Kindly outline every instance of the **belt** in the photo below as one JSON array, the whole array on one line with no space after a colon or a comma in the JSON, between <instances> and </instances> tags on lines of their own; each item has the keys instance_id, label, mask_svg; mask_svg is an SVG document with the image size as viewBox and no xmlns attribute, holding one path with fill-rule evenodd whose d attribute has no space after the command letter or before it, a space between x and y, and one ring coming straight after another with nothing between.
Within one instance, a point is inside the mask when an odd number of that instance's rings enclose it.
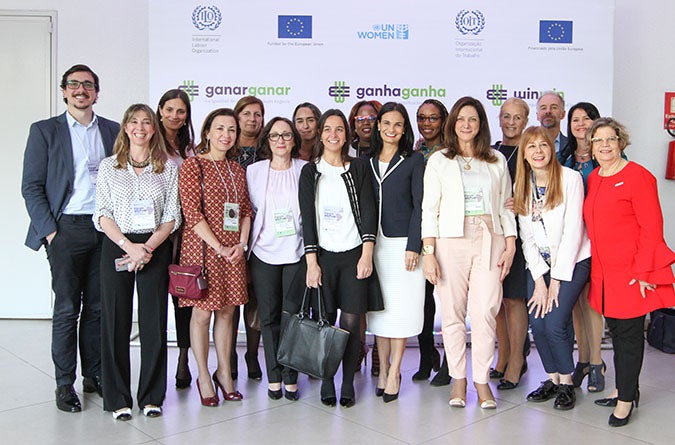
<instances>
[{"instance_id":1,"label":"belt","mask_svg":"<svg viewBox=\"0 0 675 445\"><path fill-rule=\"evenodd\" d=\"M71 222L86 222L84 221L92 222L93 215L91 214L62 214L60 220Z\"/></svg>"}]
</instances>

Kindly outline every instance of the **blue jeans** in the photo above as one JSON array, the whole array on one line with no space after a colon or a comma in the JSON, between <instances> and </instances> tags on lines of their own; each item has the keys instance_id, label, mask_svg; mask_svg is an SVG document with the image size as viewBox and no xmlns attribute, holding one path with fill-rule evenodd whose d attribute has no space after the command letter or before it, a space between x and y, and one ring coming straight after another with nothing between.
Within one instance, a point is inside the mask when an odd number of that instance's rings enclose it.
<instances>
[{"instance_id":1,"label":"blue jeans","mask_svg":"<svg viewBox=\"0 0 675 445\"><path fill-rule=\"evenodd\" d=\"M558 297L559 305L553 307L552 312L546 314L544 318L535 318L533 313L528 316L532 329L536 346L546 373L570 374L574 371L573 352L573 335L570 339L573 308L583 288L588 281L590 272L590 258L578 262L575 266L571 281L561 281ZM534 281L529 270L527 275L528 299L532 297L534 290ZM550 280L550 274L546 273L544 278L548 287Z\"/></svg>"}]
</instances>

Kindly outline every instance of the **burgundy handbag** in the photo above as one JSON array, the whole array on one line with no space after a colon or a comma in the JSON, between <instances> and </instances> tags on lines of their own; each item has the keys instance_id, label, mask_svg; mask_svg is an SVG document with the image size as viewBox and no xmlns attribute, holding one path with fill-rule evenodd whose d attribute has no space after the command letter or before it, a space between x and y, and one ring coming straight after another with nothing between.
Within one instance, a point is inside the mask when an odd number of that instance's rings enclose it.
<instances>
[{"instance_id":1,"label":"burgundy handbag","mask_svg":"<svg viewBox=\"0 0 675 445\"><path fill-rule=\"evenodd\" d=\"M208 287L206 277L205 278L203 267L198 265L181 265L171 264L168 269L169 271L169 293L176 297L192 299L199 299L203 298L207 295Z\"/></svg>"},{"instance_id":2,"label":"burgundy handbag","mask_svg":"<svg viewBox=\"0 0 675 445\"><path fill-rule=\"evenodd\" d=\"M206 252L206 243L202 241L202 265L186 265L170 264L168 268L169 276L169 293L175 297L191 299L197 300L206 297L208 290L208 285L205 266ZM200 161L197 160L200 170L200 183L202 192L201 197L201 205L202 213L204 213L204 186L203 173Z\"/></svg>"}]
</instances>

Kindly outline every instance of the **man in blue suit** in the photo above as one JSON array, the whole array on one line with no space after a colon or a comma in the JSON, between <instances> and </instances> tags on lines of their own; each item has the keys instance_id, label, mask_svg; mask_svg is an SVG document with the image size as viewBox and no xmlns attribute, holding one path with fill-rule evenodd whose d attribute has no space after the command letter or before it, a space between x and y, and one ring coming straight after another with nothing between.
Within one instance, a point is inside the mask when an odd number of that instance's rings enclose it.
<instances>
[{"instance_id":1,"label":"man in blue suit","mask_svg":"<svg viewBox=\"0 0 675 445\"><path fill-rule=\"evenodd\" d=\"M52 357L55 367L57 408L69 412L81 412L81 403L73 386L76 376L79 318L79 345L84 392L97 392L102 396L101 380L100 301L100 277L99 272L102 234L94 229L92 218L95 201L95 189L99 163L103 158L112 154L114 142L120 128L119 124L95 115L92 108L98 97L99 77L86 65L75 65L64 73L60 85L67 111L59 116L36 122L31 125L24 157L22 192L30 219L30 224L25 244L36 252L44 244L52 275L52 288L55 294L52 328Z\"/></svg>"},{"instance_id":2,"label":"man in blue suit","mask_svg":"<svg viewBox=\"0 0 675 445\"><path fill-rule=\"evenodd\" d=\"M561 121L565 116L565 108L564 99L560 93L553 91L545 91L540 96L537 102L536 116L541 125L547 132L555 144L556 154L567 145L567 137L560 132Z\"/></svg>"}]
</instances>

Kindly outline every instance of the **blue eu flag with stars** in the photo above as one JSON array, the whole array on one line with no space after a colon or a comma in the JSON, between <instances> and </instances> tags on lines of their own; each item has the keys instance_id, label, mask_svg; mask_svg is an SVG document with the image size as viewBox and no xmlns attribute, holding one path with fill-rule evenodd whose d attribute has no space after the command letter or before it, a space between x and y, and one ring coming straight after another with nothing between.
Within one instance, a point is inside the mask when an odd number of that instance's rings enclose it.
<instances>
[{"instance_id":1,"label":"blue eu flag with stars","mask_svg":"<svg viewBox=\"0 0 675 445\"><path fill-rule=\"evenodd\" d=\"M539 43L557 43L562 44L566 43L569 44L573 42L573 21L553 20L540 20L539 35Z\"/></svg>"},{"instance_id":2,"label":"blue eu flag with stars","mask_svg":"<svg viewBox=\"0 0 675 445\"><path fill-rule=\"evenodd\" d=\"M312 38L312 16L296 15L280 15L278 18L278 38Z\"/></svg>"}]
</instances>

